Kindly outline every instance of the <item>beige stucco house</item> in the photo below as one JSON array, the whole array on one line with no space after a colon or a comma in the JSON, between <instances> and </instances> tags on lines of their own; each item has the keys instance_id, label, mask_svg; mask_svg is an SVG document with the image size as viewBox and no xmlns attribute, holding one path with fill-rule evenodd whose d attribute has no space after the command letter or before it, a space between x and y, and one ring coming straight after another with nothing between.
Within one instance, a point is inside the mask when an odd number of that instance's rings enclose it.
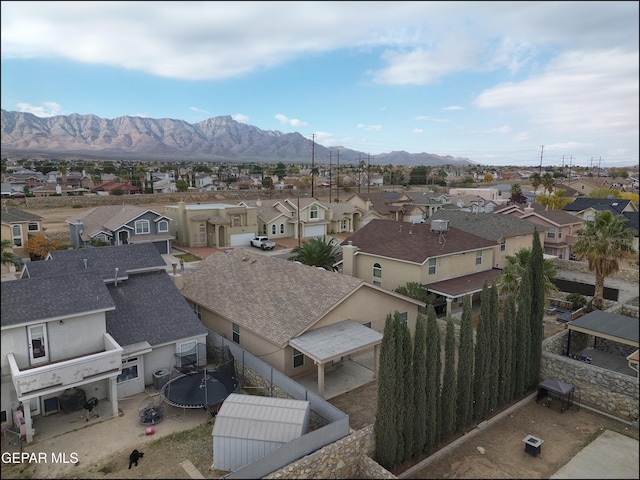
<instances>
[{"instance_id":1,"label":"beige stucco house","mask_svg":"<svg viewBox=\"0 0 640 480\"><path fill-rule=\"evenodd\" d=\"M450 226L446 220L438 220L422 224L384 220L373 220L342 242L342 258L339 263L343 273L363 280L391 291L410 282L416 282L426 286L429 292L437 295L436 310L442 314L446 304L446 313L453 313L455 307L460 307L465 295L479 295L486 280L489 284L500 275L500 270L495 268L496 242Z\"/></svg>"},{"instance_id":2,"label":"beige stucco house","mask_svg":"<svg viewBox=\"0 0 640 480\"><path fill-rule=\"evenodd\" d=\"M203 204L187 204L181 201L176 205L166 205L165 210L166 217L170 217L169 231L174 235L177 242L185 246L194 247L221 247L248 246L252 238L258 234L257 208L241 204L234 205L221 203Z\"/></svg>"},{"instance_id":3,"label":"beige stucco house","mask_svg":"<svg viewBox=\"0 0 640 480\"><path fill-rule=\"evenodd\" d=\"M42 220L40 216L11 207L7 206L2 206L0 213L1 219L1 240L10 240L11 244L9 251L11 251L20 258L28 261L30 257L24 250L24 246L29 237L43 233L41 224ZM7 273L10 269L15 271L15 267L10 267L2 264L2 273Z\"/></svg>"},{"instance_id":4,"label":"beige stucco house","mask_svg":"<svg viewBox=\"0 0 640 480\"><path fill-rule=\"evenodd\" d=\"M357 278L242 249L237 249L212 255L204 259L197 269L185 271L180 290L206 327L231 340L291 378L295 378L318 371L318 394L324 393L324 367L353 354L373 350L376 360L387 316L399 312L413 333L421 302L389 291ZM375 366L374 377L378 374Z\"/></svg>"}]
</instances>

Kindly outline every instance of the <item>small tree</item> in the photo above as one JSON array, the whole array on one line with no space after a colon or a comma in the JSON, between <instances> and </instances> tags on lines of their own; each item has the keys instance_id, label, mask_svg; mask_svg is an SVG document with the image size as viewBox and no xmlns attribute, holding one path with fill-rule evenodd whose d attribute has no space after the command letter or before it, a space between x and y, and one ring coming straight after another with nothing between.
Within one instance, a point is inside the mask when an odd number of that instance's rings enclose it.
<instances>
[{"instance_id":1,"label":"small tree","mask_svg":"<svg viewBox=\"0 0 640 480\"><path fill-rule=\"evenodd\" d=\"M50 239L44 235L34 235L25 242L24 247L25 252L27 253L35 260L39 259L44 260L51 251L57 251L60 247L60 243L56 240Z\"/></svg>"},{"instance_id":2,"label":"small tree","mask_svg":"<svg viewBox=\"0 0 640 480\"><path fill-rule=\"evenodd\" d=\"M451 317L447 317L445 341L445 352L444 373L441 392L441 400L440 404L441 410L440 416L441 424L441 440L445 440L449 438L455 430L456 398L456 382L455 359L455 331L453 321Z\"/></svg>"},{"instance_id":3,"label":"small tree","mask_svg":"<svg viewBox=\"0 0 640 480\"><path fill-rule=\"evenodd\" d=\"M293 256L289 260L298 261L306 265L325 268L326 270L333 271L337 271L336 260L337 262L338 248L335 239L329 239L326 237L314 237L304 242L299 247L295 247L292 251Z\"/></svg>"},{"instance_id":4,"label":"small tree","mask_svg":"<svg viewBox=\"0 0 640 480\"><path fill-rule=\"evenodd\" d=\"M7 239L3 239L1 242L1 247L2 265L9 266L14 266L19 269L20 263L20 259L14 252L10 250L12 246L11 240Z\"/></svg>"},{"instance_id":5,"label":"small tree","mask_svg":"<svg viewBox=\"0 0 640 480\"><path fill-rule=\"evenodd\" d=\"M397 382L396 375L396 348L397 342L395 337L394 318L390 313L386 319L380 353L380 366L378 384L377 409L375 417L374 430L376 441L376 461L386 469L392 469L397 463L397 457L398 435L395 416L396 408L395 390Z\"/></svg>"},{"instance_id":6,"label":"small tree","mask_svg":"<svg viewBox=\"0 0 640 480\"><path fill-rule=\"evenodd\" d=\"M585 297L579 293L575 292L567 295L566 300L572 302L572 310L574 311L579 309L583 307L587 304L587 301Z\"/></svg>"}]
</instances>

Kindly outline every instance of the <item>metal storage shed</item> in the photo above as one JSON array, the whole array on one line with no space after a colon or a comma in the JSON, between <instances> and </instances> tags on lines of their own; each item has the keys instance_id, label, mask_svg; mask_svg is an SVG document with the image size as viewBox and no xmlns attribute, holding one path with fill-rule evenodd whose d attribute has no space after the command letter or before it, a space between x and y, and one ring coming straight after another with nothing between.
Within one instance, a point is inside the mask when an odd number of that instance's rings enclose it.
<instances>
[{"instance_id":1,"label":"metal storage shed","mask_svg":"<svg viewBox=\"0 0 640 480\"><path fill-rule=\"evenodd\" d=\"M308 432L310 409L310 403L306 401L237 394L232 393L225 400L216 417L213 429L213 465L216 470L234 471L276 450L285 444L300 437Z\"/></svg>"}]
</instances>

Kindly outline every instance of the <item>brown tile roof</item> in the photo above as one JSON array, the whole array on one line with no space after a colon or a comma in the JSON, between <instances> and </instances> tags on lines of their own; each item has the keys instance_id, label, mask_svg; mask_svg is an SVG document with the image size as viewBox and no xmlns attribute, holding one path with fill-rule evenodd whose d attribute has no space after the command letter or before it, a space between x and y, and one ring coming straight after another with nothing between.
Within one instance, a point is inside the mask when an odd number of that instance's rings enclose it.
<instances>
[{"instance_id":1,"label":"brown tile roof","mask_svg":"<svg viewBox=\"0 0 640 480\"><path fill-rule=\"evenodd\" d=\"M290 339L300 335L310 328L341 302L360 288L375 288L361 279L300 264L283 259L252 252L246 249L236 249L214 254L204 259L197 268L186 270L184 277L184 286L182 293L186 298L260 336L284 348Z\"/></svg>"},{"instance_id":2,"label":"brown tile roof","mask_svg":"<svg viewBox=\"0 0 640 480\"><path fill-rule=\"evenodd\" d=\"M492 247L496 245L495 241L488 240L467 232L451 227L444 237L432 232L429 224L414 224L389 220L375 219L370 222L341 243L345 246L350 240L361 252L423 264L428 258Z\"/></svg>"}]
</instances>

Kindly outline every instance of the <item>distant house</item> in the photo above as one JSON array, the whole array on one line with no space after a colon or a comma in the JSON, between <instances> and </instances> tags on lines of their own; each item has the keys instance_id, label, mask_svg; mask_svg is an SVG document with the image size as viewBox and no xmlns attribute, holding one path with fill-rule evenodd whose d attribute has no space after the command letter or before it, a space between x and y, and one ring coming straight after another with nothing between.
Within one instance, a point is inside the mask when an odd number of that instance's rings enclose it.
<instances>
[{"instance_id":1,"label":"distant house","mask_svg":"<svg viewBox=\"0 0 640 480\"><path fill-rule=\"evenodd\" d=\"M411 222L416 223L423 219L426 214L426 209L420 205L413 203L413 198L404 193L396 192L370 192L354 194L345 200L363 211L362 225L366 225L370 221L376 219L382 219Z\"/></svg>"},{"instance_id":2,"label":"distant house","mask_svg":"<svg viewBox=\"0 0 640 480\"><path fill-rule=\"evenodd\" d=\"M231 340L291 378L318 372L318 393L324 395L324 368L348 355L374 350L376 359L387 315L400 313L413 333L421 302L383 289L357 278L296 263L280 258L258 254L246 249L237 249L209 256L200 262L199 269L185 271L182 293L207 328Z\"/></svg>"},{"instance_id":3,"label":"distant house","mask_svg":"<svg viewBox=\"0 0 640 480\"><path fill-rule=\"evenodd\" d=\"M429 218L437 211L451 204L451 199L448 195L431 192L406 192L406 195L410 197L413 204L421 206L425 211L425 218Z\"/></svg>"},{"instance_id":4,"label":"distant house","mask_svg":"<svg viewBox=\"0 0 640 480\"><path fill-rule=\"evenodd\" d=\"M99 240L112 245L118 245L140 243L152 243L161 254L171 253L171 241L175 238L170 233L169 227L171 219L166 216L149 209L132 205L112 205L95 207L68 219L70 239L72 247L77 248L90 245L92 240Z\"/></svg>"},{"instance_id":5,"label":"distant house","mask_svg":"<svg viewBox=\"0 0 640 480\"><path fill-rule=\"evenodd\" d=\"M123 194L135 194L140 193L140 189L129 182L124 182L108 181L95 186L91 190L98 194L112 195L117 191Z\"/></svg>"},{"instance_id":6,"label":"distant house","mask_svg":"<svg viewBox=\"0 0 640 480\"><path fill-rule=\"evenodd\" d=\"M494 259L494 268L503 269L508 262L506 257L515 255L520 250L524 248L532 248L534 233L536 229L540 232L541 243L546 235L547 227L535 224L526 220L507 215L498 215L491 213L474 213L461 211L439 210L428 220L428 224L434 221L443 220L448 222L450 226L487 239L495 242L496 248Z\"/></svg>"},{"instance_id":7,"label":"distant house","mask_svg":"<svg viewBox=\"0 0 640 480\"><path fill-rule=\"evenodd\" d=\"M207 204L187 204L181 201L176 205L169 205L165 206L165 212L169 217L169 231L172 232L177 242L184 246L195 247L211 246L222 247L248 246L252 238L258 234L258 225L256 215L256 209L242 204L211 203Z\"/></svg>"},{"instance_id":8,"label":"distant house","mask_svg":"<svg viewBox=\"0 0 640 480\"><path fill-rule=\"evenodd\" d=\"M0 213L2 227L1 234L1 240L10 240L11 244L11 251L21 259L28 261L31 257L24 251L24 246L27 240L32 236L42 233L42 217L13 207L3 206ZM8 266L2 264L2 272L8 271Z\"/></svg>"},{"instance_id":9,"label":"distant house","mask_svg":"<svg viewBox=\"0 0 640 480\"><path fill-rule=\"evenodd\" d=\"M346 275L353 276L391 291L410 282L418 282L437 297L437 312L442 313L452 313L454 307L460 306L464 295L479 296L485 281L491 284L501 272L495 268L496 239L490 240L454 227L450 227L447 220L432 220L430 224L416 224L383 220L373 220L342 242L341 271Z\"/></svg>"},{"instance_id":10,"label":"distant house","mask_svg":"<svg viewBox=\"0 0 640 480\"><path fill-rule=\"evenodd\" d=\"M193 352L197 365L206 364L205 344L207 332L180 293L159 252L150 244L95 247L51 252L46 260L26 264L20 280L2 283L2 411L7 412L17 409L20 403L31 408L24 408L28 443L33 439L32 428L38 429L37 416L50 414L47 410L67 389L78 388L110 405L111 415L118 416L118 399L143 392L146 385L153 385L153 374L159 370L172 368L176 355Z\"/></svg>"},{"instance_id":11,"label":"distant house","mask_svg":"<svg viewBox=\"0 0 640 480\"><path fill-rule=\"evenodd\" d=\"M574 216L562 210L548 210L542 205L535 203L531 203L526 206L520 205L512 205L495 211L496 214L512 215L525 220L532 222L546 229L543 241L544 254L553 257L561 259L569 259L571 246L575 244L578 240L577 233L582 227L583 223L581 219Z\"/></svg>"}]
</instances>

